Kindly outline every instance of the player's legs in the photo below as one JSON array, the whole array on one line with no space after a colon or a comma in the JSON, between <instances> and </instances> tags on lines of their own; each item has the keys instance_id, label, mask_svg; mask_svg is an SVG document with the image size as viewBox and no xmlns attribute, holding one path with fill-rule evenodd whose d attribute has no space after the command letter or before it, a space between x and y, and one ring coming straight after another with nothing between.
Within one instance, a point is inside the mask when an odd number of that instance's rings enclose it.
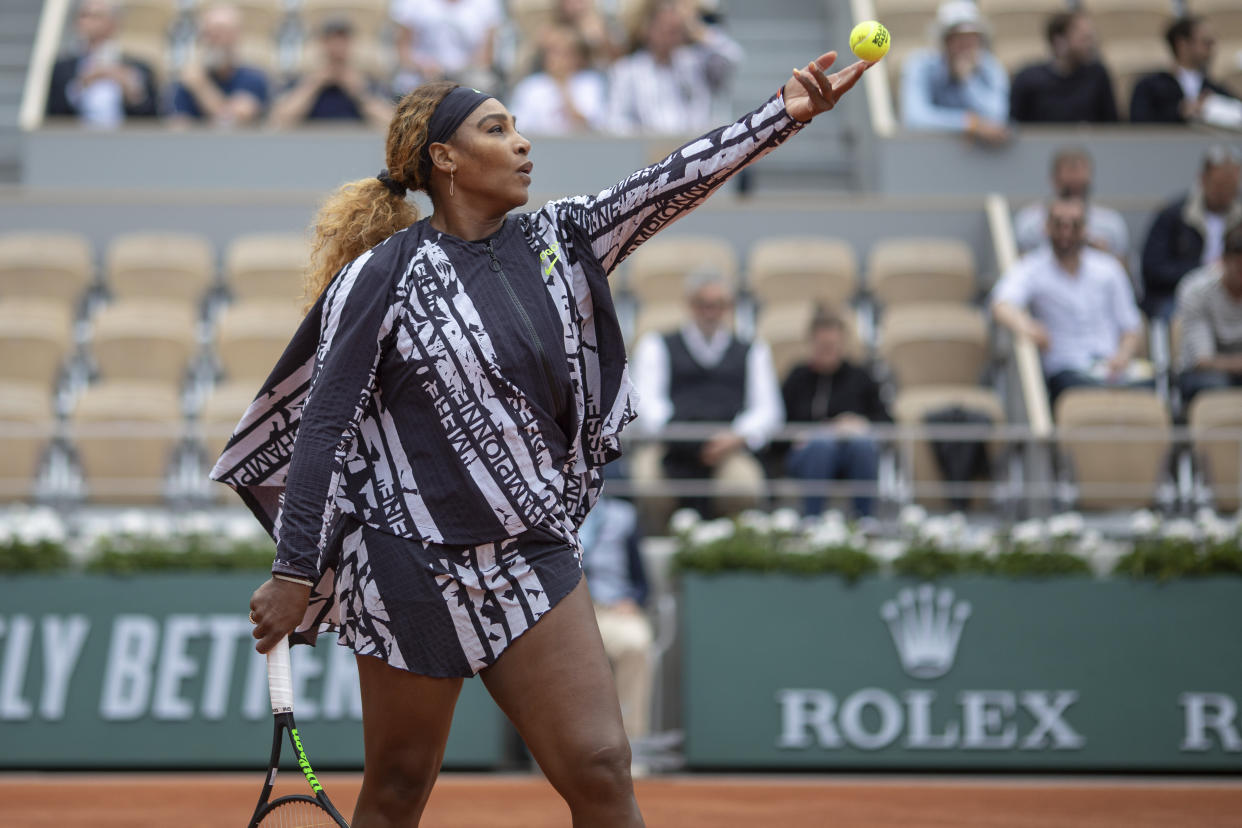
<instances>
[{"instance_id":1,"label":"player's legs","mask_svg":"<svg viewBox=\"0 0 1242 828\"><path fill-rule=\"evenodd\" d=\"M585 579L530 629L512 643L495 664L480 673L488 690L515 726L552 785L568 802L576 828L631 828L644 825L634 796L630 772L631 756L610 667L603 648Z\"/></svg>"},{"instance_id":2,"label":"player's legs","mask_svg":"<svg viewBox=\"0 0 1242 828\"><path fill-rule=\"evenodd\" d=\"M357 656L362 701L365 760L363 782L351 824L355 828L411 828L417 826L442 762L454 709L462 684L462 678L430 678L392 667L374 656Z\"/></svg>"}]
</instances>

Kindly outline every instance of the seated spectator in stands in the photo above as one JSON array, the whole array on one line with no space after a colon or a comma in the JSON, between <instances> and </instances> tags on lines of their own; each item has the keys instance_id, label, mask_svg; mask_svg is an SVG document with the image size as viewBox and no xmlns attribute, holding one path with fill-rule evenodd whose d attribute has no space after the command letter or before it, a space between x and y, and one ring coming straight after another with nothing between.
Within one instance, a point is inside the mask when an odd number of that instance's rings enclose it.
<instances>
[{"instance_id":1,"label":"seated spectator in stands","mask_svg":"<svg viewBox=\"0 0 1242 828\"><path fill-rule=\"evenodd\" d=\"M670 441L663 457L663 472L668 479L719 479L759 484L764 474L754 455L765 448L772 434L783 425L783 407L769 347L761 341L748 341L733 335L728 324L734 305L734 290L723 275L711 268L694 272L687 279L688 320L677 332L646 334L636 345L632 369L640 398L637 425L647 435L656 435L669 423L719 423L723 427L704 442ZM683 498L680 505L695 509L706 517L714 511L706 498Z\"/></svg>"},{"instance_id":2,"label":"seated spectator in stands","mask_svg":"<svg viewBox=\"0 0 1242 828\"><path fill-rule=\"evenodd\" d=\"M621 499L605 496L598 501L579 529L582 552L582 568L591 596L605 652L612 666L626 735L632 742L648 735L652 693L652 627L643 607L647 597L647 583L639 546L640 537L637 512L633 505Z\"/></svg>"},{"instance_id":3,"label":"seated spectator in stands","mask_svg":"<svg viewBox=\"0 0 1242 828\"><path fill-rule=\"evenodd\" d=\"M783 384L782 393L787 422L792 425L815 423L823 427L814 436L794 442L784 462L791 477L809 481L840 480L875 483L878 475L879 451L874 439L867 434L872 422L892 422L881 397L879 385L865 368L853 364L845 356L846 331L842 318L821 308L811 323L809 360L793 367ZM875 498L858 493L852 498L857 516L871 516ZM816 515L823 511L825 499L822 495L807 495L804 500L804 514Z\"/></svg>"},{"instance_id":4,"label":"seated spectator in stands","mask_svg":"<svg viewBox=\"0 0 1242 828\"><path fill-rule=\"evenodd\" d=\"M1110 74L1099 59L1094 25L1087 13L1082 10L1055 14L1048 21L1045 32L1051 53L1051 60L1027 66L1016 74L1010 90L1010 118L1017 122L1104 123L1117 122L1118 116Z\"/></svg>"},{"instance_id":5,"label":"seated spectator in stands","mask_svg":"<svg viewBox=\"0 0 1242 828\"><path fill-rule=\"evenodd\" d=\"M46 107L47 116L77 116L86 127L115 128L127 117L149 117L157 115L157 96L154 72L146 63L121 53L114 39L118 24L117 10L109 0L81 0L74 23L80 50L58 60L53 67Z\"/></svg>"},{"instance_id":6,"label":"seated spectator in stands","mask_svg":"<svg viewBox=\"0 0 1242 828\"><path fill-rule=\"evenodd\" d=\"M387 127L394 109L391 97L378 82L367 76L353 64L353 25L347 18L329 18L321 27L318 38L320 47L317 66L291 83L272 105L271 120L278 127L289 127L308 121L364 121L374 127Z\"/></svg>"},{"instance_id":7,"label":"seated spectator in stands","mask_svg":"<svg viewBox=\"0 0 1242 828\"><path fill-rule=\"evenodd\" d=\"M985 41L986 25L972 0L949 0L938 7L936 22L939 49L918 51L908 57L902 66L901 102L903 122L906 127L917 130L957 131L986 144L999 144L1010 140L1010 131L1006 123L1009 110L1009 83L1006 71L988 49Z\"/></svg>"},{"instance_id":8,"label":"seated spectator in stands","mask_svg":"<svg viewBox=\"0 0 1242 828\"><path fill-rule=\"evenodd\" d=\"M1041 349L1044 373L1053 402L1067 387L1150 384L1150 367L1134 362L1142 331L1142 322L1128 277L1114 257L1085 245L1085 204L1079 199L1059 199L1049 203L1047 229L1049 243L1024 257L1009 270L994 287L990 302L995 319L1017 334L1029 337Z\"/></svg>"},{"instance_id":9,"label":"seated spectator in stands","mask_svg":"<svg viewBox=\"0 0 1242 828\"><path fill-rule=\"evenodd\" d=\"M1183 402L1188 403L1201 390L1242 386L1242 224L1237 224L1226 234L1222 261L1201 268L1187 275L1178 288L1176 314L1181 329L1176 358Z\"/></svg>"},{"instance_id":10,"label":"seated spectator in stands","mask_svg":"<svg viewBox=\"0 0 1242 828\"><path fill-rule=\"evenodd\" d=\"M424 82L445 79L483 90L495 90L499 80L494 69L496 35L505 18L500 0L393 0L390 14L397 27L396 42L398 70L394 84L398 94L404 94Z\"/></svg>"},{"instance_id":11,"label":"seated spectator in stands","mask_svg":"<svg viewBox=\"0 0 1242 828\"><path fill-rule=\"evenodd\" d=\"M179 81L174 88L171 114L174 122L204 121L215 126L242 126L256 123L262 116L269 102L268 82L264 73L259 69L241 64L237 53L242 30L242 18L238 9L230 5L216 5L207 8L199 17L199 51L182 68Z\"/></svg>"},{"instance_id":12,"label":"seated spectator in stands","mask_svg":"<svg viewBox=\"0 0 1242 828\"><path fill-rule=\"evenodd\" d=\"M623 134L644 133L696 133L711 127L717 120L715 105L742 56L741 47L717 26L705 23L694 4L678 0L655 0L644 21L641 48L615 62L609 77L608 125L612 131Z\"/></svg>"},{"instance_id":13,"label":"seated spectator in stands","mask_svg":"<svg viewBox=\"0 0 1242 828\"><path fill-rule=\"evenodd\" d=\"M586 45L572 28L557 26L543 30L540 57L541 71L525 78L514 87L510 110L523 133L552 135L594 131L601 126L605 108L606 88L603 75L589 67Z\"/></svg>"},{"instance_id":14,"label":"seated spectator in stands","mask_svg":"<svg viewBox=\"0 0 1242 828\"><path fill-rule=\"evenodd\" d=\"M1083 147L1068 147L1057 151L1053 157L1051 169L1052 190L1055 198L1080 198L1087 204L1086 223L1086 243L1093 248L1114 254L1125 268L1129 250L1129 234L1124 218L1114 209L1093 202L1089 199L1092 183L1093 163L1090 153ZM1014 223L1016 240L1019 251L1024 254L1047 242L1047 204L1041 201L1026 206L1015 215Z\"/></svg>"},{"instance_id":15,"label":"seated spectator in stands","mask_svg":"<svg viewBox=\"0 0 1242 828\"><path fill-rule=\"evenodd\" d=\"M1214 146L1205 154L1198 184L1186 195L1166 205L1156 216L1146 238L1142 256L1142 275L1145 291L1143 306L1149 316L1168 320L1173 310L1173 299L1178 283L1185 274L1201 266L1215 263L1221 257L1225 230L1242 220L1242 204L1239 200L1240 177L1242 173L1239 156L1226 146Z\"/></svg>"},{"instance_id":16,"label":"seated spectator in stands","mask_svg":"<svg viewBox=\"0 0 1242 828\"><path fill-rule=\"evenodd\" d=\"M1172 71L1160 71L1140 78L1133 91L1129 111L1131 122L1184 123L1200 121L1226 126L1242 126L1242 120L1230 124L1229 111L1242 108L1232 93L1207 77L1215 46L1215 39L1206 20L1195 16L1187 16L1175 20L1166 31L1165 37L1174 60Z\"/></svg>"}]
</instances>

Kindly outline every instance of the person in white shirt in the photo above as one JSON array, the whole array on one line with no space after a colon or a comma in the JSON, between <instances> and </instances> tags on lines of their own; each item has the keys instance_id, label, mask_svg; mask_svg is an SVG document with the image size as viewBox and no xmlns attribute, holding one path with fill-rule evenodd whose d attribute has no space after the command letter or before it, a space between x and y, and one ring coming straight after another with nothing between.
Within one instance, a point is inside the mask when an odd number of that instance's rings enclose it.
<instances>
[{"instance_id":1,"label":"person in white shirt","mask_svg":"<svg viewBox=\"0 0 1242 828\"><path fill-rule=\"evenodd\" d=\"M1053 156L1051 168L1051 180L1054 197L1082 199L1086 204L1086 243L1093 248L1111 253L1125 266L1129 251L1129 233L1124 219L1117 210L1089 201L1092 183L1093 163L1090 153L1083 147L1069 147L1058 150ZM1047 204L1041 201L1026 206L1015 215L1014 224L1016 241L1020 253L1025 254L1047 242Z\"/></svg>"},{"instance_id":2,"label":"person in white shirt","mask_svg":"<svg viewBox=\"0 0 1242 828\"><path fill-rule=\"evenodd\" d=\"M603 75L588 67L589 48L573 29L558 25L542 32L541 60L542 70L525 78L517 84L512 94L511 111L525 133L540 135L559 135L597 130L602 123L606 97L606 88Z\"/></svg>"},{"instance_id":3,"label":"person in white shirt","mask_svg":"<svg viewBox=\"0 0 1242 828\"><path fill-rule=\"evenodd\" d=\"M1041 349L1044 372L1053 401L1067 388L1082 386L1148 384L1151 380L1133 360L1140 342L1142 322L1127 275L1114 257L1085 245L1085 204L1079 199L1058 199L1049 204L1047 228L1049 243L1024 257L1005 274L992 290L991 307L995 319L1018 335L1029 337Z\"/></svg>"},{"instance_id":4,"label":"person in white shirt","mask_svg":"<svg viewBox=\"0 0 1242 828\"><path fill-rule=\"evenodd\" d=\"M669 442L662 461L663 475L670 479L713 479L734 482L745 480L757 486L763 482L762 468L755 457L784 424L784 409L769 346L760 340L748 341L736 337L727 325L734 307L733 286L714 268L694 272L687 278L688 321L674 332L646 334L636 345L632 368L639 397L637 426L643 434L656 436L670 423L717 423L722 427L703 442ZM682 498L682 505L706 515L716 511L706 498Z\"/></svg>"},{"instance_id":5,"label":"person in white shirt","mask_svg":"<svg viewBox=\"0 0 1242 828\"><path fill-rule=\"evenodd\" d=\"M1188 274L1178 286L1175 317L1180 324L1177 358L1178 377L1183 403L1188 404L1199 391L1242 386L1242 224L1237 224L1225 235L1221 259Z\"/></svg>"},{"instance_id":6,"label":"person in white shirt","mask_svg":"<svg viewBox=\"0 0 1242 828\"><path fill-rule=\"evenodd\" d=\"M499 0L392 0L390 15L397 27L396 44L399 65L393 88L402 95L423 82L446 79L485 90L495 85L497 78L493 70L495 40L498 29L503 22L503 11Z\"/></svg>"},{"instance_id":7,"label":"person in white shirt","mask_svg":"<svg viewBox=\"0 0 1242 828\"><path fill-rule=\"evenodd\" d=\"M716 120L715 106L742 54L741 47L716 26L705 25L693 5L677 0L656 0L649 12L643 28L643 47L614 63L609 79L608 125L612 131L622 134L647 133L678 134L698 131Z\"/></svg>"}]
</instances>

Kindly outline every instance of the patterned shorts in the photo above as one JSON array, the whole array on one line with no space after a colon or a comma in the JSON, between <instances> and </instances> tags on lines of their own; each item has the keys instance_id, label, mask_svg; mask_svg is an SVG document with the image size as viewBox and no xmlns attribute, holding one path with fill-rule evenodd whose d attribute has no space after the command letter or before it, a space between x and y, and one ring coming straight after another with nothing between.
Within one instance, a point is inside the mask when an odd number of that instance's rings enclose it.
<instances>
[{"instance_id":1,"label":"patterned shorts","mask_svg":"<svg viewBox=\"0 0 1242 828\"><path fill-rule=\"evenodd\" d=\"M582 575L580 550L559 536L538 527L513 538L471 547L424 543L379 532L344 514L336 525L327 558L335 563L324 572L312 595L310 609L293 640L313 644L318 631L336 629L339 642L360 654L380 657L391 666L433 677L469 677L495 662L503 650L576 586Z\"/></svg>"}]
</instances>

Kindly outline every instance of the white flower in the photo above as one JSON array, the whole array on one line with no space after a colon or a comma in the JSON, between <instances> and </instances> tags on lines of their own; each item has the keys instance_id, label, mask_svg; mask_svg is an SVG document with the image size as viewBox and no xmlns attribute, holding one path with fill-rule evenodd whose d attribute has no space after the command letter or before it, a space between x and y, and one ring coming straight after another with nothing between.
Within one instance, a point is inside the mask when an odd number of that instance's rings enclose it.
<instances>
[{"instance_id":1,"label":"white flower","mask_svg":"<svg viewBox=\"0 0 1242 828\"><path fill-rule=\"evenodd\" d=\"M1080 547L1080 551L1086 559L1093 573L1099 576L1105 576L1112 572L1117 562L1130 549L1128 544L1112 541L1107 541L1097 538L1095 543L1088 547Z\"/></svg>"},{"instance_id":2,"label":"white flower","mask_svg":"<svg viewBox=\"0 0 1242 828\"><path fill-rule=\"evenodd\" d=\"M907 529L916 530L927 518L927 510L918 504L908 504L901 509L899 516L899 521L902 527Z\"/></svg>"},{"instance_id":3,"label":"white flower","mask_svg":"<svg viewBox=\"0 0 1242 828\"><path fill-rule=\"evenodd\" d=\"M231 542L246 541L256 539L266 534L258 522L248 518L240 517L229 520L224 528L226 538Z\"/></svg>"},{"instance_id":4,"label":"white flower","mask_svg":"<svg viewBox=\"0 0 1242 828\"><path fill-rule=\"evenodd\" d=\"M747 529L760 534L768 534L772 528L772 520L767 513L756 509L746 509L738 515L738 525L743 528Z\"/></svg>"},{"instance_id":5,"label":"white flower","mask_svg":"<svg viewBox=\"0 0 1242 828\"><path fill-rule=\"evenodd\" d=\"M116 528L119 533L135 535L145 535L150 533L151 521L145 512L138 510L127 510L118 516L116 520Z\"/></svg>"},{"instance_id":6,"label":"white flower","mask_svg":"<svg viewBox=\"0 0 1242 828\"><path fill-rule=\"evenodd\" d=\"M987 553L993 549L996 539L994 531L988 527L982 526L980 527L970 527L964 532L960 541L960 546L963 551Z\"/></svg>"},{"instance_id":7,"label":"white flower","mask_svg":"<svg viewBox=\"0 0 1242 828\"><path fill-rule=\"evenodd\" d=\"M1228 522L1219 520L1203 528L1204 536L1209 540L1216 543L1223 543L1237 538L1239 534L1237 527L1233 526Z\"/></svg>"},{"instance_id":8,"label":"white flower","mask_svg":"<svg viewBox=\"0 0 1242 828\"><path fill-rule=\"evenodd\" d=\"M215 531L215 522L206 512L196 511L182 517L180 523L180 531L185 534L192 535L209 535Z\"/></svg>"},{"instance_id":9,"label":"white flower","mask_svg":"<svg viewBox=\"0 0 1242 828\"><path fill-rule=\"evenodd\" d=\"M1201 506L1195 513L1194 520L1201 526L1206 527L1221 522L1220 518L1217 514L1215 510L1207 506Z\"/></svg>"},{"instance_id":10,"label":"white flower","mask_svg":"<svg viewBox=\"0 0 1242 828\"><path fill-rule=\"evenodd\" d=\"M1193 521L1183 518L1178 518L1169 521L1164 525L1161 534L1166 538L1188 540L1193 541L1198 539L1200 534L1199 528Z\"/></svg>"},{"instance_id":11,"label":"white flower","mask_svg":"<svg viewBox=\"0 0 1242 828\"><path fill-rule=\"evenodd\" d=\"M690 531L690 540L693 545L699 546L706 545L727 539L734 535L734 525L732 520L721 518L712 521L699 523Z\"/></svg>"},{"instance_id":12,"label":"white flower","mask_svg":"<svg viewBox=\"0 0 1242 828\"><path fill-rule=\"evenodd\" d=\"M1048 529L1049 535L1055 538L1075 537L1081 535L1085 529L1085 521L1080 513L1071 511L1052 516L1048 521Z\"/></svg>"},{"instance_id":13,"label":"white flower","mask_svg":"<svg viewBox=\"0 0 1242 828\"><path fill-rule=\"evenodd\" d=\"M1130 521L1130 529L1133 534L1138 535L1147 535L1154 534L1159 527L1159 520L1155 514L1148 510L1144 509L1135 511L1132 515Z\"/></svg>"},{"instance_id":14,"label":"white flower","mask_svg":"<svg viewBox=\"0 0 1242 828\"><path fill-rule=\"evenodd\" d=\"M941 548L948 548L952 546L954 526L947 518L935 516L926 519L919 529L919 534L922 539Z\"/></svg>"},{"instance_id":15,"label":"white flower","mask_svg":"<svg viewBox=\"0 0 1242 828\"><path fill-rule=\"evenodd\" d=\"M850 540L850 534L847 526L842 522L821 522L812 528L808 538L811 545L815 547L830 547L847 545Z\"/></svg>"},{"instance_id":16,"label":"white flower","mask_svg":"<svg viewBox=\"0 0 1242 828\"><path fill-rule=\"evenodd\" d=\"M787 507L783 507L775 511L771 517L771 527L773 531L780 532L787 532L791 533L797 531L801 522L801 517L797 510Z\"/></svg>"},{"instance_id":17,"label":"white flower","mask_svg":"<svg viewBox=\"0 0 1242 828\"><path fill-rule=\"evenodd\" d=\"M869 550L870 554L882 565L889 566L899 558L905 551L907 547L903 541L894 539L878 540L872 543Z\"/></svg>"},{"instance_id":18,"label":"white flower","mask_svg":"<svg viewBox=\"0 0 1242 828\"><path fill-rule=\"evenodd\" d=\"M683 534L691 531L695 526L701 522L701 518L699 514L696 510L689 508L682 508L674 512L670 520L670 528L676 534Z\"/></svg>"},{"instance_id":19,"label":"white flower","mask_svg":"<svg viewBox=\"0 0 1242 828\"><path fill-rule=\"evenodd\" d=\"M1016 543L1031 545L1040 545L1044 539L1044 527L1041 521L1037 519L1030 519L1018 523L1013 526L1011 533L1012 540Z\"/></svg>"}]
</instances>

